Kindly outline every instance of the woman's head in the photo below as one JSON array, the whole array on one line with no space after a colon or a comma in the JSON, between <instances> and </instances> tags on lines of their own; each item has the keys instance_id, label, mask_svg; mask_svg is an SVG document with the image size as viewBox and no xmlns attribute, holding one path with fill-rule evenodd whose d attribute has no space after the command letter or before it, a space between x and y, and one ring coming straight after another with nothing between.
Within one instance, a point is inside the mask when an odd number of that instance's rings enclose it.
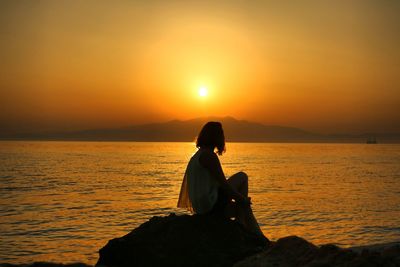
<instances>
[{"instance_id":1,"label":"woman's head","mask_svg":"<svg viewBox=\"0 0 400 267\"><path fill-rule=\"evenodd\" d=\"M222 155L223 152L225 152L225 140L224 133L222 128L222 124L219 122L212 122L212 121L206 123L201 130L197 138L196 145L197 148L201 148L210 147L213 149L217 148L217 154Z\"/></svg>"}]
</instances>

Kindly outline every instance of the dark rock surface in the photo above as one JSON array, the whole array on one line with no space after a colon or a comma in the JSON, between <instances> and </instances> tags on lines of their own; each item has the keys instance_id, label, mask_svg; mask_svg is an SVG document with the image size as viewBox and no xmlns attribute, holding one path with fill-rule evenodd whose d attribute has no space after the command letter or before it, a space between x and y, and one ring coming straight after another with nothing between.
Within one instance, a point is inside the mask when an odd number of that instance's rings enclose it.
<instances>
[{"instance_id":1,"label":"dark rock surface","mask_svg":"<svg viewBox=\"0 0 400 267\"><path fill-rule=\"evenodd\" d=\"M154 217L125 236L111 240L108 244L99 251L100 257L97 266L207 266L231 266L236 262L241 260L260 251L266 247L269 242L265 240L261 240L246 232L237 222L228 220L213 216L197 215L190 216L188 215L177 216L172 214L167 217Z\"/></svg>"},{"instance_id":2,"label":"dark rock surface","mask_svg":"<svg viewBox=\"0 0 400 267\"><path fill-rule=\"evenodd\" d=\"M351 249L343 249L333 245L325 245L318 247L299 237L295 236L291 236L280 239L270 247L235 264L234 267L268 267L272 266L287 267L297 266L318 267L329 267L333 266L354 267L386 266L389 267L400 266L400 245L394 245L381 250L382 251L364 249L359 253Z\"/></svg>"},{"instance_id":3,"label":"dark rock surface","mask_svg":"<svg viewBox=\"0 0 400 267\"><path fill-rule=\"evenodd\" d=\"M275 242L267 242L262 244L250 234L244 231L242 227L235 222L216 217L208 216L190 215L176 216L172 214L167 217L154 217L125 236L111 240L107 245L100 250L100 257L97 265L118 267L123 266L217 266L254 267L261 266L288 267L296 266L319 267L344 266L348 267L375 266L400 266L400 244L377 246L362 247L354 249L345 249L332 245L317 246L297 236L291 236L282 238Z\"/></svg>"}]
</instances>

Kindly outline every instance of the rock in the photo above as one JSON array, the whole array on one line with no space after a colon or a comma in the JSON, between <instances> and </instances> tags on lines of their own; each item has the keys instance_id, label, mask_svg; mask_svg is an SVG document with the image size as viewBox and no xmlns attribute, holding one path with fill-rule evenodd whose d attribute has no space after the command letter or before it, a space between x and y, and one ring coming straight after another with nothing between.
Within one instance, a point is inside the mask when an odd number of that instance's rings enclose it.
<instances>
[{"instance_id":1,"label":"rock","mask_svg":"<svg viewBox=\"0 0 400 267\"><path fill-rule=\"evenodd\" d=\"M388 247L381 252L376 250L370 251L367 249L357 252L350 249L344 249L331 244L318 247L301 238L294 236L280 239L264 251L260 252L241 261L235 264L234 267L259 266L267 267L272 266L287 267L291 266L324 267L342 266L351 267L370 267L385 266L389 267L400 266L400 259L399 261L400 252L398 246Z\"/></svg>"},{"instance_id":2,"label":"rock","mask_svg":"<svg viewBox=\"0 0 400 267\"><path fill-rule=\"evenodd\" d=\"M96 266L114 266L112 267L126 266L231 266L236 262L261 250L270 243L267 239L261 240L253 235L245 231L237 222L210 215L195 215L191 216L187 215L177 216L173 214L166 217L154 217L123 237L114 239L108 242L108 244L99 251L100 256Z\"/></svg>"},{"instance_id":3,"label":"rock","mask_svg":"<svg viewBox=\"0 0 400 267\"><path fill-rule=\"evenodd\" d=\"M248 258L234 265L235 267L260 266L302 266L306 263L310 262L316 255L318 251L318 247L297 236L291 236L280 239L268 249L262 252Z\"/></svg>"},{"instance_id":4,"label":"rock","mask_svg":"<svg viewBox=\"0 0 400 267\"><path fill-rule=\"evenodd\" d=\"M386 257L389 258L397 259L400 263L400 244L395 244L395 245L383 248L381 254Z\"/></svg>"},{"instance_id":5,"label":"rock","mask_svg":"<svg viewBox=\"0 0 400 267\"><path fill-rule=\"evenodd\" d=\"M351 267L400 266L400 244L395 244L344 249L331 244L321 246L317 246L297 236L284 237L275 242L258 239L244 230L237 222L228 220L213 216L196 215L192 216L187 215L179 216L172 214L167 217L154 217L125 236L111 240L107 245L100 250L100 257L96 265L113 267L136 266L224 266L247 267L260 266L267 267L271 266L288 267L296 266L315 267L327 267L342 266Z\"/></svg>"}]
</instances>

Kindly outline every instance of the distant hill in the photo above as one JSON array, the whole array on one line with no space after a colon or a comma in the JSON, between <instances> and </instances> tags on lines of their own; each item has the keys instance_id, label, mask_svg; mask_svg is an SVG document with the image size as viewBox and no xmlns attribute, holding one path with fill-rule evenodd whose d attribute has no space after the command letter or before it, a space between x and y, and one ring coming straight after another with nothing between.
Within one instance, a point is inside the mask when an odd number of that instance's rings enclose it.
<instances>
[{"instance_id":1,"label":"distant hill","mask_svg":"<svg viewBox=\"0 0 400 267\"><path fill-rule=\"evenodd\" d=\"M220 121L223 125L227 142L353 142L364 143L369 137L373 136L377 138L378 142L400 142L400 135L379 135L375 134L353 135L323 135L309 132L298 128L290 127L265 125L244 120L238 120L231 117L206 117L183 121L179 120L174 120L162 123L156 123L146 124L114 129L100 129L70 132L66 132L33 134L21 134L17 136L9 137L4 137L1 139L57 140L71 140L94 141L152 141L169 142L194 141L202 126L208 121Z\"/></svg>"}]
</instances>

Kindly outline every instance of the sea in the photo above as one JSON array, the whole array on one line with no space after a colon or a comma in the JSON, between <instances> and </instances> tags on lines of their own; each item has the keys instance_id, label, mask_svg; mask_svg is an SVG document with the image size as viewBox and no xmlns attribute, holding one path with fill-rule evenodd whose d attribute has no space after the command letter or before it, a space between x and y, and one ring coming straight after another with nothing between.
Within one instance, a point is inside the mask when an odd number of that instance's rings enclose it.
<instances>
[{"instance_id":1,"label":"sea","mask_svg":"<svg viewBox=\"0 0 400 267\"><path fill-rule=\"evenodd\" d=\"M111 239L122 236L154 216L165 216L171 213L186 214L185 210L176 208L179 191L187 162L196 151L195 143L98 142L17 141L1 141L0 146L0 263L31 263L35 261L48 261L62 263L81 262L94 265L98 258L98 250ZM330 243L345 247L395 242L400 242L400 144L335 144L259 143L227 143L226 153L219 158L227 178L240 170L249 175L249 192L254 213L265 235L272 240L291 235L298 235L318 245Z\"/></svg>"}]
</instances>

